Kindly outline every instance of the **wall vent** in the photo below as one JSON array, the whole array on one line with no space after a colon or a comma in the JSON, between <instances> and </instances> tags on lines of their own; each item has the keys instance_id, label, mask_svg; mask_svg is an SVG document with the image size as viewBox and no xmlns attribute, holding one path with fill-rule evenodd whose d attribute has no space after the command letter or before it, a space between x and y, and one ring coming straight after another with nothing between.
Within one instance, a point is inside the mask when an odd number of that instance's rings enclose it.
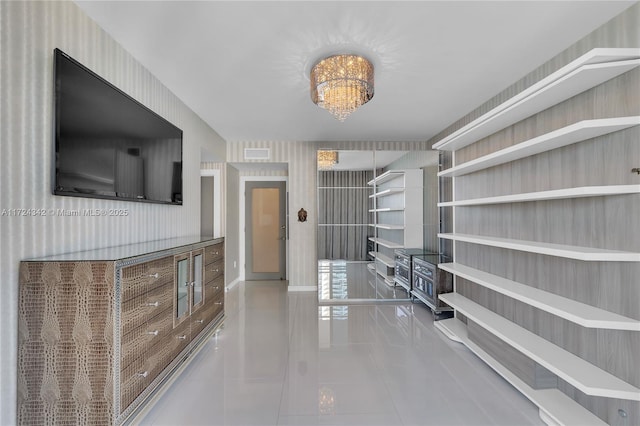
<instances>
[{"instance_id":1,"label":"wall vent","mask_svg":"<svg viewBox=\"0 0 640 426\"><path fill-rule=\"evenodd\" d=\"M270 160L270 148L244 148L244 160Z\"/></svg>"}]
</instances>

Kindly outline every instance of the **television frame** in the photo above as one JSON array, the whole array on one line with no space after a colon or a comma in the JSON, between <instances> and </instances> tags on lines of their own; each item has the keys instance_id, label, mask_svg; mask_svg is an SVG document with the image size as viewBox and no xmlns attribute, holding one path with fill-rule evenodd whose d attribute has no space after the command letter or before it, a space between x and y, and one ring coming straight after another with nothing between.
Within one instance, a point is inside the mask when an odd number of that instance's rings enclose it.
<instances>
[{"instance_id":1,"label":"television frame","mask_svg":"<svg viewBox=\"0 0 640 426\"><path fill-rule=\"evenodd\" d=\"M51 176L52 195L112 200L182 206L184 199L184 175L183 171L184 153L184 131L140 102L58 48L55 48L53 54L53 127L53 144ZM149 113L166 125L172 127L179 134L180 144L180 162L173 162L173 168L179 167L180 173L180 188L179 197L174 198L176 193L171 188L171 201L158 200L134 197L129 197L97 193L61 190L58 189L58 158L60 138L60 127L61 117L59 101L61 96L58 82L60 77L57 70L57 62L60 56L78 67L92 78L103 84L109 89L121 95L136 108ZM173 179L171 185L175 184Z\"/></svg>"}]
</instances>

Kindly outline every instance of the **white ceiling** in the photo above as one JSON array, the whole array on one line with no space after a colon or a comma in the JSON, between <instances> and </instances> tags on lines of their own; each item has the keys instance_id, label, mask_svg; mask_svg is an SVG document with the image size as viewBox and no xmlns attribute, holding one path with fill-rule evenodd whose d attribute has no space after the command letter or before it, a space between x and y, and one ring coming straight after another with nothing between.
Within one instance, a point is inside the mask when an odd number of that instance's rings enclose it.
<instances>
[{"instance_id":1,"label":"white ceiling","mask_svg":"<svg viewBox=\"0 0 640 426\"><path fill-rule=\"evenodd\" d=\"M228 141L266 140L305 141L381 140L388 141L426 140L503 89L636 2L607 0L601 1L320 1L139 1L77 1L80 7L224 138ZM315 60L341 51L364 54L375 64L375 98L341 123L310 101L308 73Z\"/></svg>"}]
</instances>

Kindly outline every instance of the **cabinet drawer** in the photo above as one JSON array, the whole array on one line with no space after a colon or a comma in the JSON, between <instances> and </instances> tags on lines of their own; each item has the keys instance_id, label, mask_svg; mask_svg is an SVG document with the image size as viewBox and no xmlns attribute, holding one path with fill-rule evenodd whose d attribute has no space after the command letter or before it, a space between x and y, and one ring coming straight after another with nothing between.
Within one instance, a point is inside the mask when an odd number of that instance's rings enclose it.
<instances>
[{"instance_id":1,"label":"cabinet drawer","mask_svg":"<svg viewBox=\"0 0 640 426\"><path fill-rule=\"evenodd\" d=\"M206 247L205 250L205 264L209 264L224 258L224 243L219 243L214 245Z\"/></svg>"},{"instance_id":2,"label":"cabinet drawer","mask_svg":"<svg viewBox=\"0 0 640 426\"><path fill-rule=\"evenodd\" d=\"M172 333L173 321L171 308L168 308L122 337L121 340L121 370L125 368L136 359L145 357L147 352L152 347L160 341L167 340Z\"/></svg>"},{"instance_id":3,"label":"cabinet drawer","mask_svg":"<svg viewBox=\"0 0 640 426\"><path fill-rule=\"evenodd\" d=\"M224 275L224 259L220 259L212 263L205 265L204 271L205 277L205 284L215 279L220 276Z\"/></svg>"},{"instance_id":4,"label":"cabinet drawer","mask_svg":"<svg viewBox=\"0 0 640 426\"><path fill-rule=\"evenodd\" d=\"M211 298L215 297L216 293L224 292L224 276L220 276L215 279L211 281L206 283L205 288L205 303L207 303Z\"/></svg>"},{"instance_id":5,"label":"cabinet drawer","mask_svg":"<svg viewBox=\"0 0 640 426\"><path fill-rule=\"evenodd\" d=\"M191 340L190 325L190 321L185 321L173 329L170 339L170 342L166 343L171 350L171 355L172 359L178 356L178 355L183 349L187 347Z\"/></svg>"},{"instance_id":6,"label":"cabinet drawer","mask_svg":"<svg viewBox=\"0 0 640 426\"><path fill-rule=\"evenodd\" d=\"M157 286L146 293L134 297L122 303L121 324L121 331L122 335L126 335L160 313L172 307L173 286L171 282Z\"/></svg>"},{"instance_id":7,"label":"cabinet drawer","mask_svg":"<svg viewBox=\"0 0 640 426\"><path fill-rule=\"evenodd\" d=\"M123 268L121 275L121 300L126 301L134 297L142 295L158 285L172 282L173 278L173 257L166 257L164 258Z\"/></svg>"},{"instance_id":8,"label":"cabinet drawer","mask_svg":"<svg viewBox=\"0 0 640 426\"><path fill-rule=\"evenodd\" d=\"M124 369L122 370L120 380L121 383L120 388L121 411L124 411L147 386L151 382L149 370L146 359L137 359L137 360Z\"/></svg>"}]
</instances>

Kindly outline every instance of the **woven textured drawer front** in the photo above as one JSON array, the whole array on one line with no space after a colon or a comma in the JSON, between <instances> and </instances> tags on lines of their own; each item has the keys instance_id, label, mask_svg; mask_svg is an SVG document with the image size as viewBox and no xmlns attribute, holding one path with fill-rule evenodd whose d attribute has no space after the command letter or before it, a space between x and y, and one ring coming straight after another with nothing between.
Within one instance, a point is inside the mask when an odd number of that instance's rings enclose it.
<instances>
[{"instance_id":1,"label":"woven textured drawer front","mask_svg":"<svg viewBox=\"0 0 640 426\"><path fill-rule=\"evenodd\" d=\"M122 337L121 346L121 369L126 368L134 359L146 356L147 351L159 341L168 339L172 332L173 327L172 310L170 306L157 315Z\"/></svg>"},{"instance_id":2,"label":"woven textured drawer front","mask_svg":"<svg viewBox=\"0 0 640 426\"><path fill-rule=\"evenodd\" d=\"M173 257L166 257L164 258L130 266L122 269L121 281L122 289L122 294L121 298L123 302L146 293L150 290L162 284L173 282Z\"/></svg>"},{"instance_id":3,"label":"woven textured drawer front","mask_svg":"<svg viewBox=\"0 0 640 426\"><path fill-rule=\"evenodd\" d=\"M224 244L219 242L218 244L212 245L205 248L205 264L209 264L220 260L224 258Z\"/></svg>"},{"instance_id":4,"label":"woven textured drawer front","mask_svg":"<svg viewBox=\"0 0 640 426\"><path fill-rule=\"evenodd\" d=\"M128 300L122 304L121 327L121 334L125 335L130 333L161 312L172 307L173 287L173 283L167 283L152 290L144 294L139 295Z\"/></svg>"}]
</instances>

